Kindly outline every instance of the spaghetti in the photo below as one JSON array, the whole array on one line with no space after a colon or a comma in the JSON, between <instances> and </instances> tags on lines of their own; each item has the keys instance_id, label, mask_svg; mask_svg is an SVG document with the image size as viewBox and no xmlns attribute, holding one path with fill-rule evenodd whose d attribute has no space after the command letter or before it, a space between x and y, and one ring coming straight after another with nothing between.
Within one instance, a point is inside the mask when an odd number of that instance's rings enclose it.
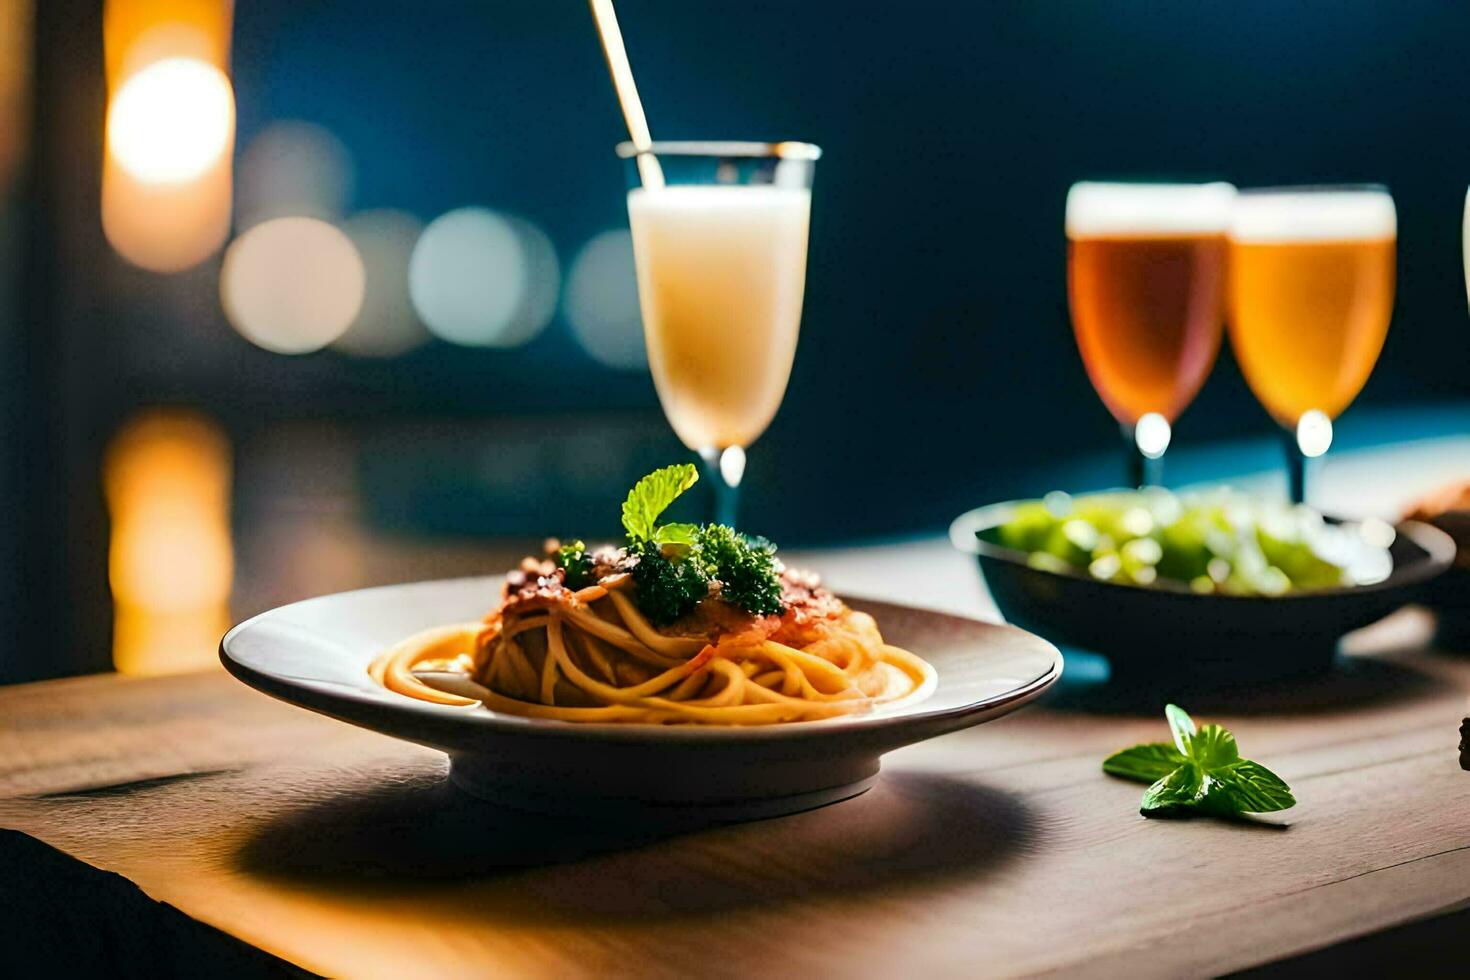
<instances>
[{"instance_id":1,"label":"spaghetti","mask_svg":"<svg viewBox=\"0 0 1470 980\"><path fill-rule=\"evenodd\" d=\"M632 600L633 576L618 571L579 591L566 587L561 569L528 559L535 572L509 576L501 605L481 622L433 628L404 640L371 663L370 675L391 691L430 702L558 721L756 725L837 717L928 695L936 680L934 669L914 654L884 642L872 616L851 609L808 577L785 571L781 577L784 614L751 617L714 596L703 601L688 616L664 630L654 626Z\"/></svg>"},{"instance_id":2,"label":"spaghetti","mask_svg":"<svg viewBox=\"0 0 1470 980\"><path fill-rule=\"evenodd\" d=\"M810 576L784 569L769 541L717 524L657 523L664 510L699 478L692 465L665 466L637 482L621 507L628 546L589 552L581 542L547 542L547 559L528 558L506 577L501 602L482 622L439 627L409 637L372 661L370 675L390 691L438 704L567 722L757 725L837 717L926 696L937 682L933 668L914 654L885 643L872 617L849 608Z\"/></svg>"}]
</instances>

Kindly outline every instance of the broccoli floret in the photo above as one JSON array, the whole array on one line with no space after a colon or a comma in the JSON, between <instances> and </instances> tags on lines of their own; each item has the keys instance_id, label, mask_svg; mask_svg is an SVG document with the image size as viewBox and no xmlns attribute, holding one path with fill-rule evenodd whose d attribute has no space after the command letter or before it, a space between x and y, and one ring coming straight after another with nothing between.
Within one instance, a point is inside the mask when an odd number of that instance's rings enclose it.
<instances>
[{"instance_id":1,"label":"broccoli floret","mask_svg":"<svg viewBox=\"0 0 1470 980\"><path fill-rule=\"evenodd\" d=\"M668 625L690 612L703 599L709 595L710 581L703 564L694 552L682 557L666 557L658 546L649 543L638 552L638 560L632 572L636 587L635 600L638 607L651 622L659 626Z\"/></svg>"},{"instance_id":2,"label":"broccoli floret","mask_svg":"<svg viewBox=\"0 0 1470 980\"><path fill-rule=\"evenodd\" d=\"M564 580L567 587L574 590L596 584L597 579L594 570L594 563L583 542L576 540L558 548L554 556L555 563L564 570Z\"/></svg>"},{"instance_id":3,"label":"broccoli floret","mask_svg":"<svg viewBox=\"0 0 1470 980\"><path fill-rule=\"evenodd\" d=\"M784 612L779 563L775 555L776 547L764 538L744 535L725 525L709 524L701 529L699 537L699 558L705 565L710 576L721 583L721 598L753 615L776 615Z\"/></svg>"}]
</instances>

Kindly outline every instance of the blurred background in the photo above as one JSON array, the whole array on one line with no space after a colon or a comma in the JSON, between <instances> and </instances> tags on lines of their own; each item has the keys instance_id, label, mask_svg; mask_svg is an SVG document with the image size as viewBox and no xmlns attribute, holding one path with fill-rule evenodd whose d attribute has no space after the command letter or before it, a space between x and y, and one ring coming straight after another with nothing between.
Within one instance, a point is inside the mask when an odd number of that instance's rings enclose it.
<instances>
[{"instance_id":1,"label":"blurred background","mask_svg":"<svg viewBox=\"0 0 1470 980\"><path fill-rule=\"evenodd\" d=\"M0 0L0 505L1 682L106 669L152 672L207 665L226 625L282 601L372 583L492 571L547 532L612 535L621 493L644 471L688 456L662 418L644 359L620 164L611 149L625 135L584 0L306 3L288 0ZM1062 215L1066 187L1081 177L1218 177L1240 184L1376 180L1391 186L1399 211L1399 284L1395 319L1375 375L1337 427L1343 445L1466 426L1470 343L1461 260L1470 6L1450 0L1304 7L1252 0L1217 6L1131 2L714 4L619 0L618 10L653 131L660 138L804 139L820 144L802 341L782 414L751 452L742 524L796 547L935 534L960 510L1006 496L1121 482L1116 426L1087 382L1068 324ZM1175 427L1176 448L1272 438L1275 428L1243 383L1226 347L1204 391Z\"/></svg>"}]
</instances>

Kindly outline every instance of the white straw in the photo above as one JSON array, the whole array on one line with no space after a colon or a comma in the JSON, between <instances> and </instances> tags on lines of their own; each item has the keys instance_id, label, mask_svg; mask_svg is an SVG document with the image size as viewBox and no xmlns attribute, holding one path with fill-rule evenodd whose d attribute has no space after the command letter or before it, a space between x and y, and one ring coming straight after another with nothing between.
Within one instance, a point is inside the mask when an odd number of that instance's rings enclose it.
<instances>
[{"instance_id":1,"label":"white straw","mask_svg":"<svg viewBox=\"0 0 1470 980\"><path fill-rule=\"evenodd\" d=\"M633 145L638 154L636 158L642 183L646 188L655 189L664 186L663 174L657 160L651 153L652 139L638 93L613 6L612 0L589 0L615 89Z\"/></svg>"}]
</instances>

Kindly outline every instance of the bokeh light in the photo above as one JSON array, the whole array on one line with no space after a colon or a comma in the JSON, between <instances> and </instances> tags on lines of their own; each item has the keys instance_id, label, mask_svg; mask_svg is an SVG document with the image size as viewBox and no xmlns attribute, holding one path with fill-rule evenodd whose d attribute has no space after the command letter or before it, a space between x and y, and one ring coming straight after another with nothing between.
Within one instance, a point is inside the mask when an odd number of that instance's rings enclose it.
<instances>
[{"instance_id":1,"label":"bokeh light","mask_svg":"<svg viewBox=\"0 0 1470 980\"><path fill-rule=\"evenodd\" d=\"M555 254L543 233L521 219L508 217L484 208L469 207L452 210L431 222L421 235L410 260L409 281L412 304L429 330L443 340L467 346L511 347L526 343L546 324L554 305L539 298L547 287L546 276L551 276L552 297L556 288Z\"/></svg>"},{"instance_id":2,"label":"bokeh light","mask_svg":"<svg viewBox=\"0 0 1470 980\"><path fill-rule=\"evenodd\" d=\"M623 370L646 369L647 357L638 295L631 234L626 230L609 230L596 235L585 244L570 266L563 303L563 312L579 343L590 356L608 366Z\"/></svg>"},{"instance_id":3,"label":"bokeh light","mask_svg":"<svg viewBox=\"0 0 1470 980\"><path fill-rule=\"evenodd\" d=\"M103 229L109 243L122 257L141 268L160 273L173 273L189 269L213 255L228 239L230 228L231 178L230 157L225 155L199 179L178 183L146 183L129 174L109 153L104 159L101 199Z\"/></svg>"},{"instance_id":4,"label":"bokeh light","mask_svg":"<svg viewBox=\"0 0 1470 980\"><path fill-rule=\"evenodd\" d=\"M1324 455L1330 447L1333 437L1333 428L1331 420L1327 415L1319 410L1313 409L1304 413L1298 422L1296 433L1297 443L1303 455L1308 458L1315 458Z\"/></svg>"},{"instance_id":5,"label":"bokeh light","mask_svg":"<svg viewBox=\"0 0 1470 980\"><path fill-rule=\"evenodd\" d=\"M314 218L286 217L264 222L241 235L227 249L221 271L221 300L229 321L246 339L270 351L297 354L319 349L344 334L362 307L365 289L365 265L352 241L338 228Z\"/></svg>"},{"instance_id":6,"label":"bokeh light","mask_svg":"<svg viewBox=\"0 0 1470 980\"><path fill-rule=\"evenodd\" d=\"M541 332L555 315L559 297L561 281L560 263L553 243L541 228L528 220L512 215L504 215L516 234L521 246L526 272L521 301L509 326L503 335L502 346L518 346L528 342Z\"/></svg>"},{"instance_id":7,"label":"bokeh light","mask_svg":"<svg viewBox=\"0 0 1470 980\"><path fill-rule=\"evenodd\" d=\"M178 57L164 59L137 72L125 81L111 100L107 121L107 149L128 174L145 183L180 183L200 177L232 147L234 128L234 99L229 80L219 69L198 59Z\"/></svg>"},{"instance_id":8,"label":"bokeh light","mask_svg":"<svg viewBox=\"0 0 1470 980\"><path fill-rule=\"evenodd\" d=\"M334 222L344 214L355 183L355 169L350 153L338 138L321 126L301 121L280 121L263 128L241 153L236 176L236 224L242 231L269 219L289 216L310 217Z\"/></svg>"},{"instance_id":9,"label":"bokeh light","mask_svg":"<svg viewBox=\"0 0 1470 980\"><path fill-rule=\"evenodd\" d=\"M334 348L358 357L394 357L427 342L430 336L414 312L408 290L408 266L415 245L422 231L422 225L413 215L393 210L376 210L358 213L341 226L359 253L365 270L365 289L361 309L347 331L331 343Z\"/></svg>"},{"instance_id":10,"label":"bokeh light","mask_svg":"<svg viewBox=\"0 0 1470 980\"><path fill-rule=\"evenodd\" d=\"M26 153L31 134L32 34L31 24L32 6L29 2L0 2L0 200L4 200Z\"/></svg>"},{"instance_id":11,"label":"bokeh light","mask_svg":"<svg viewBox=\"0 0 1470 980\"><path fill-rule=\"evenodd\" d=\"M226 72L230 61L234 0L106 0L102 5L106 79L109 89L115 91L120 82L148 66L171 57L195 58Z\"/></svg>"},{"instance_id":12,"label":"bokeh light","mask_svg":"<svg viewBox=\"0 0 1470 980\"><path fill-rule=\"evenodd\" d=\"M235 114L232 86L220 66L204 59L217 50L205 32L163 23L152 30L128 33L133 44L121 49L111 30L107 36L109 65L129 65L130 73L109 74L112 90L107 116L101 195L102 226L110 245L129 262L152 271L170 273L193 267L216 252L229 235ZM129 31L147 19L137 4L129 6ZM227 19L216 26L227 35Z\"/></svg>"},{"instance_id":13,"label":"bokeh light","mask_svg":"<svg viewBox=\"0 0 1470 980\"><path fill-rule=\"evenodd\" d=\"M110 517L109 579L114 600L114 664L122 672L151 674L197 669L216 663L213 652L218 636L229 626L229 601L234 564L230 530L230 449L224 434L210 420L190 412L147 412L126 424L111 442L104 463L104 486Z\"/></svg>"}]
</instances>

